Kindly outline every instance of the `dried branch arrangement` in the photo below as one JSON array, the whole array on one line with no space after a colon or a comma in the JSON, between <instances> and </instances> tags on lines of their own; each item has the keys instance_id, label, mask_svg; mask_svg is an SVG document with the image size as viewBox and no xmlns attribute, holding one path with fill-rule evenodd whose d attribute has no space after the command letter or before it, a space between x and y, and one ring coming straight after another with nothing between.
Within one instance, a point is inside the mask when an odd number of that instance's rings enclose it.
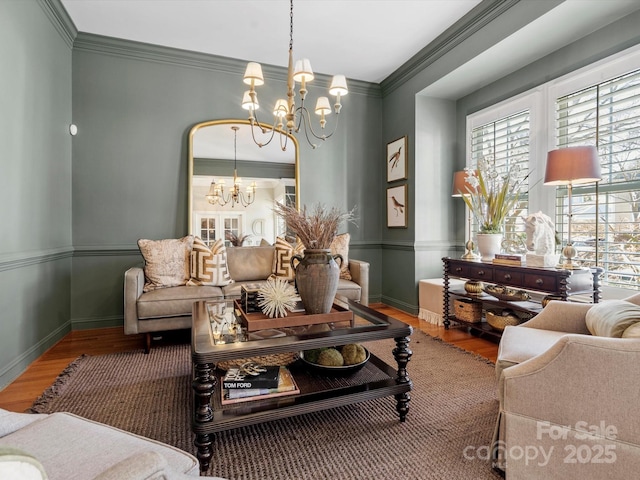
<instances>
[{"instance_id":1,"label":"dried branch arrangement","mask_svg":"<svg viewBox=\"0 0 640 480\"><path fill-rule=\"evenodd\" d=\"M333 240L337 237L338 228L343 221L349 221L353 222L355 218L354 213L355 208L348 212L344 212L334 207L328 209L322 204L315 204L309 212L305 205L300 212L294 207L277 202L274 210L276 214L283 218L286 223L288 229L295 233L306 249L329 249Z\"/></svg>"}]
</instances>

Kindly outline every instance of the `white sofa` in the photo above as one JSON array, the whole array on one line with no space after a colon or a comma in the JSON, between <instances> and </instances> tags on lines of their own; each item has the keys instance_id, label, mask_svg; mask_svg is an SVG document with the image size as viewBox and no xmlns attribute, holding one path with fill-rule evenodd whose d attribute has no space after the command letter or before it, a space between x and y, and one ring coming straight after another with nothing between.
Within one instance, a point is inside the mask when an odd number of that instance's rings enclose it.
<instances>
[{"instance_id":1,"label":"white sofa","mask_svg":"<svg viewBox=\"0 0 640 480\"><path fill-rule=\"evenodd\" d=\"M27 474L36 475L43 470L48 477L32 476L27 478L46 478L53 480L147 480L153 479L182 480L199 476L199 463L193 455L171 446L67 413L39 414L29 414L15 413L0 409L0 479L25 479Z\"/></svg>"}]
</instances>

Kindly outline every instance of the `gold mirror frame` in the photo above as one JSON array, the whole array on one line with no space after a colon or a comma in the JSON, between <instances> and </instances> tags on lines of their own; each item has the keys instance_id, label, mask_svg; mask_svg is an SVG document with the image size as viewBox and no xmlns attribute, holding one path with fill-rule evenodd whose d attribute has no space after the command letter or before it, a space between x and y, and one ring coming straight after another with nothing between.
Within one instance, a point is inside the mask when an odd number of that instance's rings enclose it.
<instances>
[{"instance_id":1,"label":"gold mirror frame","mask_svg":"<svg viewBox=\"0 0 640 480\"><path fill-rule=\"evenodd\" d=\"M244 125L250 125L249 120L237 119L222 119L218 120L212 120L201 122L196 124L190 129L188 139L188 202L187 206L188 214L188 233L193 235L193 187L194 165L194 138L196 133L200 130L206 127L237 124ZM300 209L300 182L299 159L299 145L297 139L292 135L280 130L276 130L276 133L280 133L287 136L291 143L295 149L295 163L294 167L295 177L295 195L296 207ZM260 126L267 131L271 131L274 127L260 122ZM276 135L273 140L277 149L279 144L279 140ZM253 145L257 149L261 148L254 144Z\"/></svg>"}]
</instances>

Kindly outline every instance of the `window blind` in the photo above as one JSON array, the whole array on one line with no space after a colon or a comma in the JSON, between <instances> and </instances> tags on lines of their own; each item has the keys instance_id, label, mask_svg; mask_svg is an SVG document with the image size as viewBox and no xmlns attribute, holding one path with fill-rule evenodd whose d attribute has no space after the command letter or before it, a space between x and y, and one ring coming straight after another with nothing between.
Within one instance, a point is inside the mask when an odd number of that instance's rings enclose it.
<instances>
[{"instance_id":1,"label":"window blind","mask_svg":"<svg viewBox=\"0 0 640 480\"><path fill-rule=\"evenodd\" d=\"M597 145L602 172L602 180L597 184L574 186L572 194L573 215L571 237L582 265L604 267L603 284L638 289L640 285L640 188L640 70L638 70L556 99L556 128L558 148L581 145ZM568 210L567 189L562 187L556 189L556 225L566 243Z\"/></svg>"},{"instance_id":2,"label":"window blind","mask_svg":"<svg viewBox=\"0 0 640 480\"><path fill-rule=\"evenodd\" d=\"M528 183L527 176L529 172L530 124L530 111L527 109L475 128L471 131L471 154L472 168L477 168L479 162L483 161L501 177L517 172L517 180L522 181L519 198L515 207L505 221L505 240L515 246L524 245L524 223L520 216L528 216ZM473 224L473 230L477 232L477 225Z\"/></svg>"}]
</instances>

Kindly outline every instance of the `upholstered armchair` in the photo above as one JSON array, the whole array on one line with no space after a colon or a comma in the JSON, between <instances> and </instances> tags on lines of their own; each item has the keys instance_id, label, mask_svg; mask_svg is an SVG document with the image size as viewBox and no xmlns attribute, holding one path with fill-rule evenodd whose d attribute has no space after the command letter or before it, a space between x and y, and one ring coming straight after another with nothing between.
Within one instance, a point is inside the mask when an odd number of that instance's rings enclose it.
<instances>
[{"instance_id":1,"label":"upholstered armchair","mask_svg":"<svg viewBox=\"0 0 640 480\"><path fill-rule=\"evenodd\" d=\"M592 335L588 327L587 314L596 305L552 301L533 319L518 327L507 327L501 340L496 367L500 408L493 445L496 466L506 471L506 479L569 479L636 478L640 469L640 417L635 410L640 393L640 338L616 338ZM640 294L625 299L636 305L640 305ZM627 321L622 332L631 330L636 322ZM605 322L616 316L614 312L605 315ZM593 319L588 325L593 329ZM621 336L620 329L614 335Z\"/></svg>"}]
</instances>

